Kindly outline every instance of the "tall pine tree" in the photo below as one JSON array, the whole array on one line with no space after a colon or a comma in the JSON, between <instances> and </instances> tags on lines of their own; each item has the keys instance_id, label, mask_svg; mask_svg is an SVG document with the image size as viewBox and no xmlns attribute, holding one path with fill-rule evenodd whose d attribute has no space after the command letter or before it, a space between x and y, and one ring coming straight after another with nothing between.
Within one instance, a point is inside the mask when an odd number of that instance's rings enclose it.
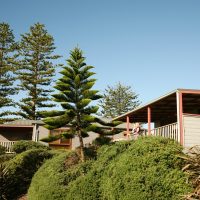
<instances>
[{"instance_id":1,"label":"tall pine tree","mask_svg":"<svg viewBox=\"0 0 200 200\"><path fill-rule=\"evenodd\" d=\"M122 85L119 81L114 87L108 86L105 90L103 96L103 97L100 101L100 105L102 108L102 112L103 116L108 117L116 117L133 109L134 109L139 106L140 102L138 99L138 94L134 93L130 86L128 86Z\"/></svg>"},{"instance_id":2,"label":"tall pine tree","mask_svg":"<svg viewBox=\"0 0 200 200\"><path fill-rule=\"evenodd\" d=\"M11 119L7 117L10 113L6 107L14 105L13 104L13 102L11 98L11 95L15 94L16 90L13 85L15 78L13 72L15 71L16 67L16 56L15 52L17 49L17 45L15 42L13 33L11 29L10 28L9 24L5 23L0 23L0 123L3 123L10 120Z\"/></svg>"},{"instance_id":3,"label":"tall pine tree","mask_svg":"<svg viewBox=\"0 0 200 200\"><path fill-rule=\"evenodd\" d=\"M93 115L97 112L98 106L90 105L94 100L98 100L102 96L98 95L98 90L93 90L92 88L96 81L96 79L91 78L95 73L90 71L94 67L86 65L82 52L79 48L76 48L70 52L70 58L67 60L68 66L64 67L60 74L64 75L57 81L55 88L60 92L53 95L55 101L61 104L63 110L59 111L53 111L46 113L46 117L43 121L47 124L46 127L50 129L53 129L64 126L70 126L71 128L67 134L70 135L76 135L79 137L81 153L81 158L84 162L84 150L83 137L87 135L88 131L96 131L101 134L110 134L110 132L104 132L97 126L92 122L97 122L103 125L108 126L115 126L119 124L118 122L112 123L108 123L104 122Z\"/></svg>"},{"instance_id":4,"label":"tall pine tree","mask_svg":"<svg viewBox=\"0 0 200 200\"><path fill-rule=\"evenodd\" d=\"M54 41L53 36L49 35L43 24L37 23L30 27L30 32L25 34L21 35L22 37L20 45L20 51L19 53L21 58L20 68L18 72L18 76L20 81L20 89L26 91L26 97L22 99L18 105L20 108L20 112L16 113L26 119L31 119L33 120L40 119L40 111L44 108L50 107L54 106L51 101L50 95L52 91L53 91L51 87L52 79L55 73L55 69L56 65L51 60L56 59L60 56L53 55L54 48L55 49L54 45Z\"/></svg>"}]
</instances>

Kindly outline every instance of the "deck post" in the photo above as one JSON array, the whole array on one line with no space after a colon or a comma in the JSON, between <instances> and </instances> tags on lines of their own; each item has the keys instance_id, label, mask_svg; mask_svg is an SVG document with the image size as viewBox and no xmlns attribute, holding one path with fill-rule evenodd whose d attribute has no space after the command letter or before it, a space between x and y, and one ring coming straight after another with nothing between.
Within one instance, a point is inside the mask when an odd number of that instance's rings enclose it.
<instances>
[{"instance_id":1,"label":"deck post","mask_svg":"<svg viewBox=\"0 0 200 200\"><path fill-rule=\"evenodd\" d=\"M34 124L32 135L32 141L38 142L39 138L38 131L39 125L38 124Z\"/></svg>"},{"instance_id":2,"label":"deck post","mask_svg":"<svg viewBox=\"0 0 200 200\"><path fill-rule=\"evenodd\" d=\"M184 145L183 136L183 105L182 92L179 92L179 103L180 109L179 110L180 118L179 116L180 128L180 144L183 145Z\"/></svg>"},{"instance_id":3,"label":"deck post","mask_svg":"<svg viewBox=\"0 0 200 200\"><path fill-rule=\"evenodd\" d=\"M148 135L151 135L151 108L149 107L148 106L147 111L148 125Z\"/></svg>"},{"instance_id":4,"label":"deck post","mask_svg":"<svg viewBox=\"0 0 200 200\"><path fill-rule=\"evenodd\" d=\"M129 122L130 122L129 116L126 116L126 126L127 130L126 131L128 139L130 136L129 128L130 128Z\"/></svg>"},{"instance_id":5,"label":"deck post","mask_svg":"<svg viewBox=\"0 0 200 200\"><path fill-rule=\"evenodd\" d=\"M184 146L183 137L183 106L182 93L181 91L177 91L176 93L177 105L177 118L178 134L178 140L182 146L183 144Z\"/></svg>"}]
</instances>

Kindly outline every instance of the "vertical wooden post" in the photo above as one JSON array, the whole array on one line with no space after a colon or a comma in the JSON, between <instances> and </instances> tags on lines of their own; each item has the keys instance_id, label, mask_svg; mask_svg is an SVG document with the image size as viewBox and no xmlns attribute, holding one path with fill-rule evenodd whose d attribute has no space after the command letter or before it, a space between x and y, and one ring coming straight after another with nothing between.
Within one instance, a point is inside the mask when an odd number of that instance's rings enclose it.
<instances>
[{"instance_id":1,"label":"vertical wooden post","mask_svg":"<svg viewBox=\"0 0 200 200\"><path fill-rule=\"evenodd\" d=\"M183 103L182 92L179 92L179 122L180 136L180 144L183 145L184 145L183 138Z\"/></svg>"},{"instance_id":2,"label":"vertical wooden post","mask_svg":"<svg viewBox=\"0 0 200 200\"><path fill-rule=\"evenodd\" d=\"M181 91L177 91L176 93L177 111L177 120L178 136L178 143L179 141L181 145L184 145L183 132L183 106L182 93Z\"/></svg>"},{"instance_id":3,"label":"vertical wooden post","mask_svg":"<svg viewBox=\"0 0 200 200\"><path fill-rule=\"evenodd\" d=\"M36 139L37 129L37 124L34 124L33 128L32 137L32 141L35 141L36 143Z\"/></svg>"},{"instance_id":4,"label":"vertical wooden post","mask_svg":"<svg viewBox=\"0 0 200 200\"><path fill-rule=\"evenodd\" d=\"M148 124L148 135L151 135L151 108L149 107L147 108L148 114L147 112Z\"/></svg>"},{"instance_id":5,"label":"vertical wooden post","mask_svg":"<svg viewBox=\"0 0 200 200\"><path fill-rule=\"evenodd\" d=\"M127 137L131 136L130 135L129 130L130 125L129 127L129 119L130 121L129 116L127 116L126 119L126 123L127 133Z\"/></svg>"},{"instance_id":6,"label":"vertical wooden post","mask_svg":"<svg viewBox=\"0 0 200 200\"><path fill-rule=\"evenodd\" d=\"M179 98L179 91L177 91L176 94L176 100L177 114L177 133L178 131L177 135L177 139L179 143L180 141L180 113Z\"/></svg>"}]
</instances>

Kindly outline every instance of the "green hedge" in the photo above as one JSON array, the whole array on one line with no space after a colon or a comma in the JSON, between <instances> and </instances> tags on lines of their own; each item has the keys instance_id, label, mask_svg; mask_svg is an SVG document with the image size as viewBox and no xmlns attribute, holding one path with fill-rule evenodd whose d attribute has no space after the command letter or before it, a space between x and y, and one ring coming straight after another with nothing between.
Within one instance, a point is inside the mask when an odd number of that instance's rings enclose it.
<instances>
[{"instance_id":1,"label":"green hedge","mask_svg":"<svg viewBox=\"0 0 200 200\"><path fill-rule=\"evenodd\" d=\"M42 144L38 142L23 140L19 140L21 141L18 141L13 145L12 150L17 153L21 153L27 150L34 149L42 149L47 150L51 149L49 147Z\"/></svg>"},{"instance_id":2,"label":"green hedge","mask_svg":"<svg viewBox=\"0 0 200 200\"><path fill-rule=\"evenodd\" d=\"M120 142L115 144L107 146L107 145L101 147L98 151L98 156L97 154L98 159L94 162L92 167L90 171L88 172L86 176L81 176L79 177L68 185L66 193L65 200L76 200L85 199L89 200L100 199L98 200L103 199L100 193L100 182L103 174L106 169L109 165L112 160L116 160L114 159L119 156L129 148L130 144L130 142Z\"/></svg>"},{"instance_id":3,"label":"green hedge","mask_svg":"<svg viewBox=\"0 0 200 200\"><path fill-rule=\"evenodd\" d=\"M11 159L15 157L15 154L2 154L4 155L0 155L0 164L4 164Z\"/></svg>"},{"instance_id":4,"label":"green hedge","mask_svg":"<svg viewBox=\"0 0 200 200\"><path fill-rule=\"evenodd\" d=\"M151 137L143 138L138 140L129 147L122 155L118 156L110 162L108 166L104 170L102 176L100 180L99 187L100 194L102 199L139 199L144 200L148 199L157 200L180 199L180 196L186 193L190 190L190 186L186 184L187 179L185 175L181 169L183 165L183 161L177 157L177 154L181 154L182 148L173 141L168 139Z\"/></svg>"},{"instance_id":5,"label":"green hedge","mask_svg":"<svg viewBox=\"0 0 200 200\"><path fill-rule=\"evenodd\" d=\"M78 177L84 174L88 171L91 161L89 161L85 163L78 164L79 162L79 156L74 152L67 152L63 153L59 154L61 155L56 156L52 159L45 162L45 164L37 171L32 180L28 193L28 199L31 200L35 199L46 200L46 199L50 200L54 200L58 199L61 200L66 198L66 191L68 184L69 183L74 180Z\"/></svg>"},{"instance_id":6,"label":"green hedge","mask_svg":"<svg viewBox=\"0 0 200 200\"><path fill-rule=\"evenodd\" d=\"M3 196L7 199L15 199L19 196L25 193L26 193L31 181L32 177L34 174L42 164L45 159L49 159L50 158L55 154L50 151L39 149L32 149L24 152L20 154L18 154L12 159L6 162L5 168L6 174L4 175L4 179L1 181L4 181L4 187L1 187L1 192Z\"/></svg>"},{"instance_id":7,"label":"green hedge","mask_svg":"<svg viewBox=\"0 0 200 200\"><path fill-rule=\"evenodd\" d=\"M1 145L0 146L0 155L1 155L5 154L6 150L6 148Z\"/></svg>"},{"instance_id":8,"label":"green hedge","mask_svg":"<svg viewBox=\"0 0 200 200\"><path fill-rule=\"evenodd\" d=\"M104 136L99 136L101 137L97 137L93 142L93 145L99 146L106 145L110 144L112 139L112 138Z\"/></svg>"},{"instance_id":9,"label":"green hedge","mask_svg":"<svg viewBox=\"0 0 200 200\"><path fill-rule=\"evenodd\" d=\"M187 177L182 171L183 160L176 155L182 154L182 147L173 141L168 139L157 137L143 137L145 138L140 138L136 141L126 142L119 142L115 144L104 146L98 151L97 160L89 163L91 164L90 169L86 170L87 173L83 175L78 172L75 177L73 172L79 168L75 166L72 171L68 170L60 174L56 173L64 170L60 167L63 166L61 159L59 166L53 168L49 168L50 173L45 168L41 168L36 174L29 190L29 199L32 200L40 199L41 200L50 199L58 200L62 199L69 200L78 200L83 199L92 200L96 199L103 200L154 200L173 200L180 199L181 195L185 194L191 190L191 186L186 183ZM51 179L46 174L54 174ZM73 178L69 178L69 174L73 174ZM53 194L49 191L54 191Z\"/></svg>"}]
</instances>

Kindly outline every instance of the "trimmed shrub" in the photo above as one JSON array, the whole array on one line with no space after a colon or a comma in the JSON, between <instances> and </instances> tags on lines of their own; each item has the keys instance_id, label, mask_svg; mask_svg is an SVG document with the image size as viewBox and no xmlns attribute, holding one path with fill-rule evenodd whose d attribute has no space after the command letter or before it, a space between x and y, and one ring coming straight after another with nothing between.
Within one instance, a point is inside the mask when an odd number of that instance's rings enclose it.
<instances>
[{"instance_id":1,"label":"trimmed shrub","mask_svg":"<svg viewBox=\"0 0 200 200\"><path fill-rule=\"evenodd\" d=\"M59 200L66 199L66 189L68 185L71 181L76 180L76 178L82 175L86 174L89 169L89 168L91 161L85 162L87 163L82 163L78 164L79 162L79 156L74 152L70 152L66 153L66 152L54 157L53 159L46 161L44 165L37 171L32 180L30 187L28 191L28 199L30 200L34 200L38 199L43 200L49 199L47 200L54 200L58 199Z\"/></svg>"},{"instance_id":2,"label":"trimmed shrub","mask_svg":"<svg viewBox=\"0 0 200 200\"><path fill-rule=\"evenodd\" d=\"M120 142L115 144L109 145L110 146L105 145L100 148L97 153L98 158L97 159L93 164L90 171L84 176L79 177L68 185L66 193L65 200L71 200L88 199L86 200L102 199L100 191L100 182L103 174L106 168L112 160L113 160L127 150L131 143L129 142Z\"/></svg>"},{"instance_id":3,"label":"trimmed shrub","mask_svg":"<svg viewBox=\"0 0 200 200\"><path fill-rule=\"evenodd\" d=\"M2 200L6 199L5 196L5 191L9 188L6 183L5 177L6 177L7 172L5 168L5 165L2 163L0 163L0 200Z\"/></svg>"},{"instance_id":4,"label":"trimmed shrub","mask_svg":"<svg viewBox=\"0 0 200 200\"><path fill-rule=\"evenodd\" d=\"M197 145L191 148L190 148L186 155L186 156L181 157L186 161L184 168L183 169L188 175L189 173L189 180L191 183L193 187L193 191L185 196L185 200L198 199L200 199L200 146L197 146Z\"/></svg>"},{"instance_id":5,"label":"trimmed shrub","mask_svg":"<svg viewBox=\"0 0 200 200\"><path fill-rule=\"evenodd\" d=\"M5 154L6 150L6 148L1 145L0 146L0 155L1 155Z\"/></svg>"},{"instance_id":6,"label":"trimmed shrub","mask_svg":"<svg viewBox=\"0 0 200 200\"><path fill-rule=\"evenodd\" d=\"M42 176L38 174L40 170L36 174L29 190L29 196L30 200L41 200L50 199L58 200L62 199L69 200L78 200L83 199L92 200L96 199L103 200L147 200L166 200L170 199L175 200L179 199L185 194L191 190L191 186L186 183L187 177L182 171L181 169L184 163L183 159L176 155L182 154L182 148L180 145L169 139L157 137L142 137L135 141L120 142L107 146L105 145L98 150L97 161L90 161L91 166L85 171L84 176L80 173L73 173L80 168L80 165L75 166L72 171L68 170L64 173L56 173L63 170L61 162L58 168L53 169L58 172L55 172L50 171L52 175L51 179L46 177L48 173ZM52 184L44 184L46 181ZM43 169L43 173L45 173L45 169ZM73 174L73 178L69 177ZM53 190L53 194L49 191Z\"/></svg>"},{"instance_id":7,"label":"trimmed shrub","mask_svg":"<svg viewBox=\"0 0 200 200\"><path fill-rule=\"evenodd\" d=\"M13 146L12 148L14 152L19 153L21 153L27 150L34 149L42 149L47 150L51 149L49 147L37 142L24 140L19 140L21 141L16 142Z\"/></svg>"},{"instance_id":8,"label":"trimmed shrub","mask_svg":"<svg viewBox=\"0 0 200 200\"><path fill-rule=\"evenodd\" d=\"M0 164L3 164L11 159L15 157L15 154L2 154L4 155L0 155Z\"/></svg>"},{"instance_id":9,"label":"trimmed shrub","mask_svg":"<svg viewBox=\"0 0 200 200\"><path fill-rule=\"evenodd\" d=\"M84 147L84 150L85 160L91 160L96 159L97 153L97 147L93 145L92 145L88 147ZM81 152L80 147L77 147L75 150L76 152L79 156L80 157L81 156Z\"/></svg>"},{"instance_id":10,"label":"trimmed shrub","mask_svg":"<svg viewBox=\"0 0 200 200\"><path fill-rule=\"evenodd\" d=\"M106 145L110 144L112 139L108 137L104 136L99 136L101 137L97 137L93 142L94 145L99 146Z\"/></svg>"},{"instance_id":11,"label":"trimmed shrub","mask_svg":"<svg viewBox=\"0 0 200 200\"><path fill-rule=\"evenodd\" d=\"M68 195L66 199L103 199L116 200L114 199L136 200L157 199L155 200L166 199L180 199L180 196L186 193L190 190L190 186L186 184L186 177L181 170L183 163L182 159L178 158L176 154L181 154L182 147L175 143L171 140L163 138L148 137L146 138L140 138L138 141L117 143L112 146L105 146L100 149L97 160L94 164L91 171L85 177L81 177L75 181L71 183L68 189Z\"/></svg>"},{"instance_id":12,"label":"trimmed shrub","mask_svg":"<svg viewBox=\"0 0 200 200\"><path fill-rule=\"evenodd\" d=\"M6 174L4 174L4 179L5 185L4 183L4 188L0 188L2 189L2 194L4 195L5 199L17 199L17 197L25 193L26 193L31 181L31 179L34 174L42 164L45 159L49 159L50 158L55 154L50 151L39 149L32 149L24 152L15 156L14 158L5 163L4 171L6 171Z\"/></svg>"},{"instance_id":13,"label":"trimmed shrub","mask_svg":"<svg viewBox=\"0 0 200 200\"><path fill-rule=\"evenodd\" d=\"M7 162L15 156L14 154L4 154L0 155L0 200L5 200L6 198L6 193L4 192L8 191L10 186L9 185L6 179L7 175L8 175L8 171L6 165Z\"/></svg>"},{"instance_id":14,"label":"trimmed shrub","mask_svg":"<svg viewBox=\"0 0 200 200\"><path fill-rule=\"evenodd\" d=\"M109 164L105 169L100 182L100 192L103 200L104 198L112 199L139 199L143 200L150 199L162 200L171 199L180 199L180 196L189 191L190 186L186 184L187 179L185 175L181 170L183 163L181 159L177 157L177 154L181 154L183 148L172 140L164 138L147 137L145 138L141 138L136 141L128 148L126 152L112 160Z\"/></svg>"}]
</instances>

